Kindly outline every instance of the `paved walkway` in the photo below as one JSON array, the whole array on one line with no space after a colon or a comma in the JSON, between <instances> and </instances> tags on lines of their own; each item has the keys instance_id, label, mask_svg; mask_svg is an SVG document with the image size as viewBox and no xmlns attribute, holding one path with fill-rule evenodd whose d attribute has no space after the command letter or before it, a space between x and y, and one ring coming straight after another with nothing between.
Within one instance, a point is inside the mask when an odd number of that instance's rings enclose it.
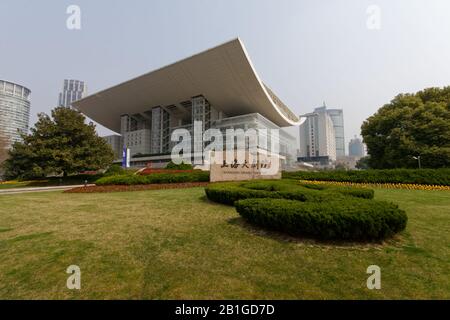
<instances>
[{"instance_id":1,"label":"paved walkway","mask_svg":"<svg viewBox=\"0 0 450 320\"><path fill-rule=\"evenodd\" d=\"M61 191L70 189L78 187L82 187L85 185L69 185L67 186L61 186L39 187L34 187L18 188L4 189L0 189L0 195L17 194L23 193L42 192L57 191ZM89 184L86 186L93 186L93 184Z\"/></svg>"}]
</instances>

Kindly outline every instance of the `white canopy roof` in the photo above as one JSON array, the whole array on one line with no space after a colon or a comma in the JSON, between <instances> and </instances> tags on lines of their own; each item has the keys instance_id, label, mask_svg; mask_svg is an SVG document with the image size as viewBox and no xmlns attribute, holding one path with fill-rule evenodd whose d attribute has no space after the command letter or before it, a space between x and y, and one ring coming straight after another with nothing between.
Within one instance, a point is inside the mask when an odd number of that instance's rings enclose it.
<instances>
[{"instance_id":1,"label":"white canopy roof","mask_svg":"<svg viewBox=\"0 0 450 320\"><path fill-rule=\"evenodd\" d=\"M267 87L263 84L256 72L244 46L240 39L236 39L206 51L99 92L73 103L74 107L95 121L116 132L120 132L120 116L124 114L133 114L142 113L149 110L153 107L173 105L188 100L195 96L201 95L205 96L213 107L223 112L229 116L235 116L250 113L259 113L281 127L299 125L299 118Z\"/></svg>"}]
</instances>

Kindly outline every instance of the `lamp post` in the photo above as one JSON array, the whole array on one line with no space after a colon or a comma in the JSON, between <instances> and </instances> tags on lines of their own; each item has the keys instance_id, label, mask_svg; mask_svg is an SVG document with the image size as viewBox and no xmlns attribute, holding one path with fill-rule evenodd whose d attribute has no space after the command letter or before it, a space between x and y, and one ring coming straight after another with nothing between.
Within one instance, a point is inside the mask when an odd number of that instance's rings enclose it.
<instances>
[{"instance_id":1,"label":"lamp post","mask_svg":"<svg viewBox=\"0 0 450 320\"><path fill-rule=\"evenodd\" d=\"M414 159L418 160L418 166L420 170L421 168L421 156L420 155L418 156L413 156Z\"/></svg>"}]
</instances>

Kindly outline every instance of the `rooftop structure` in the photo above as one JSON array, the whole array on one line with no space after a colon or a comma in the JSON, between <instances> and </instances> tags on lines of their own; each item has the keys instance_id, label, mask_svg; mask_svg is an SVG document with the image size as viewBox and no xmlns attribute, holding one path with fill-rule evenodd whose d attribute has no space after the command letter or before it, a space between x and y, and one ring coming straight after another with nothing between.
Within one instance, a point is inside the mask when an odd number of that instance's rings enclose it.
<instances>
[{"instance_id":1,"label":"rooftop structure","mask_svg":"<svg viewBox=\"0 0 450 320\"><path fill-rule=\"evenodd\" d=\"M113 131L121 134L123 146L130 148L132 155L144 161L166 161L172 146L170 136L174 129L183 128L191 131L194 121L202 121L204 130L211 128L238 128L262 127L279 128L299 124L300 120L275 94L258 76L243 44L240 39L236 39L167 66L122 83L89 96L73 103L74 107L92 119ZM281 149L294 146L293 137L280 131L282 143Z\"/></svg>"}]
</instances>

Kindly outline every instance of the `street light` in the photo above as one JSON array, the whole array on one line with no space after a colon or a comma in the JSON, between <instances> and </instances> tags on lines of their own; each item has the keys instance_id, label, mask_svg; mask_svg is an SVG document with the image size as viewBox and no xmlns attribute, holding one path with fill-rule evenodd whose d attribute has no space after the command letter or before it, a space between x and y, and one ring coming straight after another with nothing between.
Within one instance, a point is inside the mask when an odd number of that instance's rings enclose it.
<instances>
[{"instance_id":1,"label":"street light","mask_svg":"<svg viewBox=\"0 0 450 320\"><path fill-rule=\"evenodd\" d=\"M420 155L418 156L414 156L411 158L418 160L418 165L420 170L421 168L421 156Z\"/></svg>"}]
</instances>

